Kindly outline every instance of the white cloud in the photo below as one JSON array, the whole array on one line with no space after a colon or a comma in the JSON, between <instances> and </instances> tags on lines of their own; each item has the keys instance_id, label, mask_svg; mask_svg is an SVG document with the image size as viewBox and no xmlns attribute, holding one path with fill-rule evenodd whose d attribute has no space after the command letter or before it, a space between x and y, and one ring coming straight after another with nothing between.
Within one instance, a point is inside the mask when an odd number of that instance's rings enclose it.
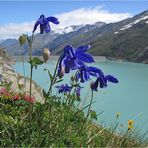
<instances>
[{"instance_id":1,"label":"white cloud","mask_svg":"<svg viewBox=\"0 0 148 148\"><path fill-rule=\"evenodd\" d=\"M18 24L14 23L12 23L0 26L0 40L3 40L9 38L18 38L19 36L20 35L24 33L28 33L32 31L32 27L33 27L35 21L31 21L33 22L27 22Z\"/></svg>"},{"instance_id":2,"label":"white cloud","mask_svg":"<svg viewBox=\"0 0 148 148\"><path fill-rule=\"evenodd\" d=\"M64 13L57 15L55 15L59 18L61 26L65 26L63 27L69 26L75 24L73 25L86 24L90 24L100 21L108 23L115 22L119 21L132 16L130 13L112 13L106 10L102 10L104 9L100 6L96 7L84 8L74 10L69 12Z\"/></svg>"},{"instance_id":3,"label":"white cloud","mask_svg":"<svg viewBox=\"0 0 148 148\"><path fill-rule=\"evenodd\" d=\"M60 29L58 28L63 28L67 26L73 25L90 24L100 21L108 23L115 22L125 19L132 16L130 13L113 13L103 9L101 6L96 6L98 7L82 8L60 14L54 15L59 19L60 23L59 25L53 25L51 24L52 29L55 30ZM18 24L14 23L12 23L4 25L0 25L0 40L8 38L18 38L19 35L23 33L27 33L31 32L35 21L31 21L33 22L27 22Z\"/></svg>"}]
</instances>

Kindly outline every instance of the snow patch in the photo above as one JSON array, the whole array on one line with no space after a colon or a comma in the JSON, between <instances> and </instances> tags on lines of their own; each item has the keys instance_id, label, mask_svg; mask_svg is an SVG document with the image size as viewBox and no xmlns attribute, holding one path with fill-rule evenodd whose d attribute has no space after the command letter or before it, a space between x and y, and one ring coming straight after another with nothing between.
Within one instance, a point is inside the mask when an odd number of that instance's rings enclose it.
<instances>
[{"instance_id":1,"label":"snow patch","mask_svg":"<svg viewBox=\"0 0 148 148\"><path fill-rule=\"evenodd\" d=\"M135 24L141 21L142 20L148 19L148 16L145 16L139 19L132 23Z\"/></svg>"},{"instance_id":2,"label":"snow patch","mask_svg":"<svg viewBox=\"0 0 148 148\"><path fill-rule=\"evenodd\" d=\"M64 33L68 33L74 31L74 29L70 26L68 28L67 26L64 30Z\"/></svg>"},{"instance_id":3,"label":"snow patch","mask_svg":"<svg viewBox=\"0 0 148 148\"><path fill-rule=\"evenodd\" d=\"M133 24L131 23L129 24L124 26L120 29L118 30L125 30L133 26Z\"/></svg>"},{"instance_id":4,"label":"snow patch","mask_svg":"<svg viewBox=\"0 0 148 148\"><path fill-rule=\"evenodd\" d=\"M115 32L114 33L114 34L118 34L120 32L117 31Z\"/></svg>"},{"instance_id":5,"label":"snow patch","mask_svg":"<svg viewBox=\"0 0 148 148\"><path fill-rule=\"evenodd\" d=\"M129 28L143 20L148 19L148 16L143 16L145 17L142 17L124 26L120 29L119 28L120 31L125 30ZM148 22L148 21L147 20L147 22Z\"/></svg>"},{"instance_id":6,"label":"snow patch","mask_svg":"<svg viewBox=\"0 0 148 148\"><path fill-rule=\"evenodd\" d=\"M75 31L70 25L69 27L61 28L54 30L55 33L61 34L68 33L74 31Z\"/></svg>"},{"instance_id":7,"label":"snow patch","mask_svg":"<svg viewBox=\"0 0 148 148\"><path fill-rule=\"evenodd\" d=\"M56 33L61 34L69 33L75 31L76 31L84 26L85 25L81 25L77 26L69 26L64 28L60 28L53 31Z\"/></svg>"}]
</instances>

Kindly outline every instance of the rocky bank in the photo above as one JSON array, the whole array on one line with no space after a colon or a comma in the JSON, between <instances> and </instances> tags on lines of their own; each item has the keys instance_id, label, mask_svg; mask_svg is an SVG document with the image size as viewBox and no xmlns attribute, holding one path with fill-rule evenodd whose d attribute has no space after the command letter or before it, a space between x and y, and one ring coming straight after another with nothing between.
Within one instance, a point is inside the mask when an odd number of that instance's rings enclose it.
<instances>
[{"instance_id":1,"label":"rocky bank","mask_svg":"<svg viewBox=\"0 0 148 148\"><path fill-rule=\"evenodd\" d=\"M0 74L1 80L0 84L2 82L9 82L7 83L11 82L12 84L11 89L16 92L24 92L27 96L29 93L29 88L30 82L29 84L29 79L24 77L18 73L13 69L12 65L15 64L15 60L11 58L11 57L7 55L6 51L2 48L0 48ZM33 80L32 89L32 94L36 99L36 101L41 102L43 103L44 101L42 93L42 90L40 86L38 86Z\"/></svg>"}]
</instances>

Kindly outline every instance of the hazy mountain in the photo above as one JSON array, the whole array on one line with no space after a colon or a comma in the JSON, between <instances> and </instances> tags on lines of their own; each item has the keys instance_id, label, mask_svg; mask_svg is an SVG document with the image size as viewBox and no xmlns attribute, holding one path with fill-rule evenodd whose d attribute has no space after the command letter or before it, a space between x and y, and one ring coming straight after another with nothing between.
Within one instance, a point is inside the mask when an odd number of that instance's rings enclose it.
<instances>
[{"instance_id":1,"label":"hazy mountain","mask_svg":"<svg viewBox=\"0 0 148 148\"><path fill-rule=\"evenodd\" d=\"M21 46L20 48L19 41L15 39L8 39L4 41L0 44L0 47L4 48L10 55L21 55L23 53L24 55L28 55L28 47L27 43L23 48ZM40 34L35 35L33 44L34 54L42 49L46 44L50 42L55 38L56 38L58 34L53 32L52 32L48 34L38 35Z\"/></svg>"},{"instance_id":2,"label":"hazy mountain","mask_svg":"<svg viewBox=\"0 0 148 148\"><path fill-rule=\"evenodd\" d=\"M0 44L4 42L4 40L0 40Z\"/></svg>"},{"instance_id":3,"label":"hazy mountain","mask_svg":"<svg viewBox=\"0 0 148 148\"><path fill-rule=\"evenodd\" d=\"M70 26L63 29L60 29L55 32L47 33L49 34L39 35L40 34L35 35L34 43L33 47L34 49L33 54L36 55L41 55L42 51L45 47L49 48L53 55L54 54L60 54L66 44L71 44L75 47L82 45L90 44L91 48L90 52L95 55L99 55L109 57L118 58L122 58L129 61L139 62L143 62L148 63L148 11L145 11L131 18L126 19L122 21L114 23L106 24L102 22L98 22L94 24L83 25L75 26ZM19 55L21 51L17 40L5 40L4 42L0 44L0 46L5 48L11 55ZM26 47L25 46L23 50L23 54L27 55L28 51Z\"/></svg>"},{"instance_id":4,"label":"hazy mountain","mask_svg":"<svg viewBox=\"0 0 148 148\"><path fill-rule=\"evenodd\" d=\"M84 29L80 30L83 27L83 25L77 25L79 26L72 25L74 26L67 26L69 27L59 29L55 31L51 31L50 33L46 34L37 34L34 36L33 49L33 55L38 55L42 54L43 49L49 44L53 44L53 40L57 38L58 38L58 43L62 40L64 40L65 36L67 39L67 35L71 33L72 32L77 32L78 29L79 31L80 29L79 33L78 34L82 33L86 31L84 27ZM2 48L6 49L6 50L9 54L13 56L14 55L19 55L23 54L24 55L28 55L28 47L27 43L23 48L21 46L20 48L19 41L17 39L7 39L3 41L1 41L0 46ZM61 40L61 36L64 36L64 38L62 39ZM92 28L89 26L88 30L89 30ZM93 29L95 25L92 25L92 27ZM101 23L100 21L100 25L105 23Z\"/></svg>"}]
</instances>

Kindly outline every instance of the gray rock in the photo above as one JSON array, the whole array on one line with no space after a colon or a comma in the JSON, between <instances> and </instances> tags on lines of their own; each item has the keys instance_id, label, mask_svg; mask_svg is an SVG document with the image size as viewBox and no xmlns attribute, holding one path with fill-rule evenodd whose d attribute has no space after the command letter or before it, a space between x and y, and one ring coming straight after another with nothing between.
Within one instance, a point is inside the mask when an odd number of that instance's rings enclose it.
<instances>
[{"instance_id":1,"label":"gray rock","mask_svg":"<svg viewBox=\"0 0 148 148\"><path fill-rule=\"evenodd\" d=\"M22 76L16 72L15 72L13 68L11 67L13 59L12 61L11 59L7 57L7 55L3 53L1 48L0 50L0 60L1 58L0 63L0 81L7 82L7 83L11 82L12 83L11 88L12 91L17 92L21 92L27 95L29 95L30 81L29 79ZM45 103L44 102L44 101L41 87L39 86L33 81L32 84L32 96L34 96L37 102Z\"/></svg>"}]
</instances>

